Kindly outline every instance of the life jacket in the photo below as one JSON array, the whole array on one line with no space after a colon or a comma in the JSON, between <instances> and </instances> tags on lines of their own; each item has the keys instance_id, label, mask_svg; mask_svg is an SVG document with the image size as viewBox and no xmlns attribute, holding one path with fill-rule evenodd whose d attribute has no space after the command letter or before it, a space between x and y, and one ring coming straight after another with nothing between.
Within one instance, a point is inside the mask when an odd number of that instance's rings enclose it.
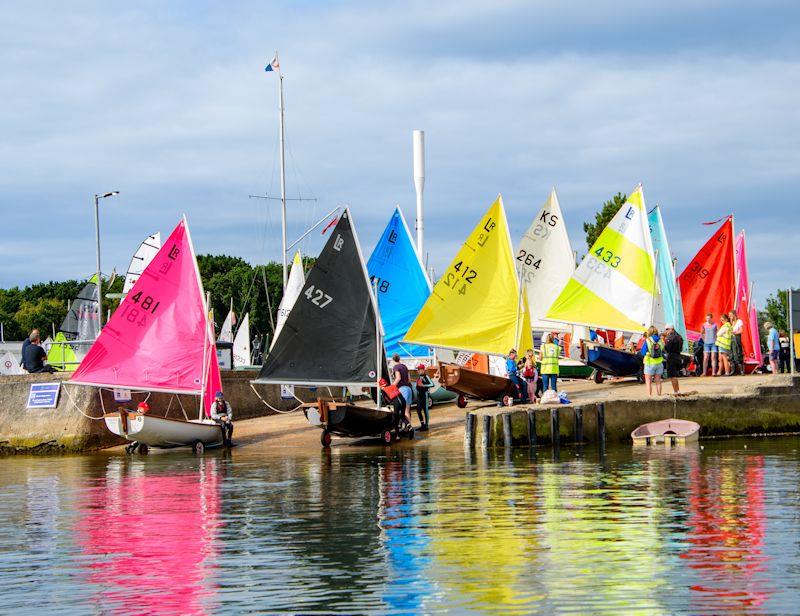
<instances>
[{"instance_id":1,"label":"life jacket","mask_svg":"<svg viewBox=\"0 0 800 616\"><path fill-rule=\"evenodd\" d=\"M542 356L541 361L541 374L559 374L559 365L558 361L560 350L557 344L549 343L544 343L541 347L541 352Z\"/></svg>"},{"instance_id":2,"label":"life jacket","mask_svg":"<svg viewBox=\"0 0 800 616\"><path fill-rule=\"evenodd\" d=\"M718 331L716 341L717 346L723 350L728 351L731 349L732 341L732 330L730 325L726 322Z\"/></svg>"},{"instance_id":3,"label":"life jacket","mask_svg":"<svg viewBox=\"0 0 800 616\"><path fill-rule=\"evenodd\" d=\"M664 345L660 340L657 342L651 337L647 337L647 352L644 358L645 365L659 365L664 361L663 352Z\"/></svg>"}]
</instances>

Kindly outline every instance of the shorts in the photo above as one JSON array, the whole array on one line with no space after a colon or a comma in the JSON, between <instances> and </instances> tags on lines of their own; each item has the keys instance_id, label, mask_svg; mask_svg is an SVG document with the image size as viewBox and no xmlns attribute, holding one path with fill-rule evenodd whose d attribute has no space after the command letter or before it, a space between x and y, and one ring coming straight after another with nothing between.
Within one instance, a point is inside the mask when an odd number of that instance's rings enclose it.
<instances>
[{"instance_id":1,"label":"shorts","mask_svg":"<svg viewBox=\"0 0 800 616\"><path fill-rule=\"evenodd\" d=\"M718 351L718 346L714 343L704 343L704 352L707 353L717 353Z\"/></svg>"},{"instance_id":2,"label":"shorts","mask_svg":"<svg viewBox=\"0 0 800 616\"><path fill-rule=\"evenodd\" d=\"M664 370L664 366L663 362L656 364L644 365L644 374L652 376L659 376L663 375Z\"/></svg>"},{"instance_id":3,"label":"shorts","mask_svg":"<svg viewBox=\"0 0 800 616\"><path fill-rule=\"evenodd\" d=\"M682 363L680 360L676 361L669 361L669 359L666 363L666 373L668 378L678 378L681 374L682 367Z\"/></svg>"},{"instance_id":4,"label":"shorts","mask_svg":"<svg viewBox=\"0 0 800 616\"><path fill-rule=\"evenodd\" d=\"M410 406L412 402L412 391L410 386L399 386L398 388L405 401L406 406Z\"/></svg>"},{"instance_id":5,"label":"shorts","mask_svg":"<svg viewBox=\"0 0 800 616\"><path fill-rule=\"evenodd\" d=\"M727 356L731 355L731 349L725 349L721 347L719 347L719 353Z\"/></svg>"},{"instance_id":6,"label":"shorts","mask_svg":"<svg viewBox=\"0 0 800 616\"><path fill-rule=\"evenodd\" d=\"M769 357L770 361L778 361L779 359L779 353L778 349L773 351L769 351Z\"/></svg>"}]
</instances>

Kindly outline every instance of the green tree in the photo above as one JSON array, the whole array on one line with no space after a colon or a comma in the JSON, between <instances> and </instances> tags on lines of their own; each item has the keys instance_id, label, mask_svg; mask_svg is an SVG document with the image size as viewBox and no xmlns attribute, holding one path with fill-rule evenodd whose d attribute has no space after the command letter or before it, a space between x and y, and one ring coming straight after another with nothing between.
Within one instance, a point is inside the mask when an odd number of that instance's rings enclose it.
<instances>
[{"instance_id":1,"label":"green tree","mask_svg":"<svg viewBox=\"0 0 800 616\"><path fill-rule=\"evenodd\" d=\"M771 321L778 330L783 330L788 332L788 294L787 290L777 290L775 294L767 297L765 308L759 315L759 321L762 328L764 322Z\"/></svg>"},{"instance_id":2,"label":"green tree","mask_svg":"<svg viewBox=\"0 0 800 616\"><path fill-rule=\"evenodd\" d=\"M627 196L621 193L617 193L612 199L605 202L601 210L595 214L595 222L584 222L583 227L586 234L586 241L588 250L592 247L604 228L605 228L626 201Z\"/></svg>"},{"instance_id":3,"label":"green tree","mask_svg":"<svg viewBox=\"0 0 800 616\"><path fill-rule=\"evenodd\" d=\"M66 314L66 310L63 302L58 299L52 298L46 298L35 301L24 300L14 317L17 325L21 330L21 335L16 339L23 339L32 329L36 328L40 330L44 339L51 330L52 324L54 324L58 327Z\"/></svg>"}]
</instances>

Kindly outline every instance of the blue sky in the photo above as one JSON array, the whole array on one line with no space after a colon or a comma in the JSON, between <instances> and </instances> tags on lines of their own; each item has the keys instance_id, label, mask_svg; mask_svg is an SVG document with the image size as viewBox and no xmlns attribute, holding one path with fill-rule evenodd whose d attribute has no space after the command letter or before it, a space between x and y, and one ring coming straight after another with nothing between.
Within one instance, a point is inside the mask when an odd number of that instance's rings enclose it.
<instances>
[{"instance_id":1,"label":"blue sky","mask_svg":"<svg viewBox=\"0 0 800 616\"><path fill-rule=\"evenodd\" d=\"M289 236L337 205L350 204L367 255L398 202L413 227L414 193L411 172L411 130L425 129L427 142L426 243L431 264L440 272L497 193L503 194L515 236L520 236L555 184L576 250L585 251L583 225L606 198L643 182L648 205L661 204L672 247L682 267L710 233L701 223L734 211L737 227L747 229L751 272L758 302L779 286L800 285L796 264L800 239L797 202L800 153L800 4L791 1L535 2L266 2L4 3L0 42L0 101L3 239L0 249L0 286L90 275L94 267L93 193L119 189L122 195L102 204L103 271L124 270L139 241L155 229L168 234L183 211L188 215L197 251L239 255L255 263L281 257L277 204L248 198L248 194L277 194L277 78L262 69L278 48L286 82L289 196L314 196L318 201L291 205ZM316 233L305 247L312 255L322 245Z\"/></svg>"}]
</instances>

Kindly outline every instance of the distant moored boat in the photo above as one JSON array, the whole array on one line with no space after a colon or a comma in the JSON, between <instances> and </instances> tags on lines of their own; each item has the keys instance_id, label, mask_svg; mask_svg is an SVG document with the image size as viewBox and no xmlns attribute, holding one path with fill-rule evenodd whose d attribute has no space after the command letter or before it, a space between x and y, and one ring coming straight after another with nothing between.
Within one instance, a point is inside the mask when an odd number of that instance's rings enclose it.
<instances>
[{"instance_id":1,"label":"distant moored boat","mask_svg":"<svg viewBox=\"0 0 800 616\"><path fill-rule=\"evenodd\" d=\"M654 444L683 445L698 440L700 425L692 421L677 419L666 419L641 425L630 434L635 445L650 445Z\"/></svg>"}]
</instances>

